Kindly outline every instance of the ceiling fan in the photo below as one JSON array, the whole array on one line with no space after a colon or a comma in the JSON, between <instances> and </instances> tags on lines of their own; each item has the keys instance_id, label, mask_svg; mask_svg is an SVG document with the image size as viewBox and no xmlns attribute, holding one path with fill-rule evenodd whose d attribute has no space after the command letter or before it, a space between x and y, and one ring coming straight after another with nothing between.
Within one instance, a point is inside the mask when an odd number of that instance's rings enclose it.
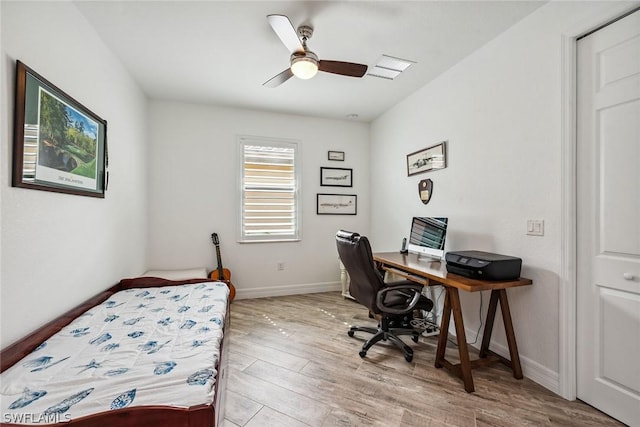
<instances>
[{"instance_id":1,"label":"ceiling fan","mask_svg":"<svg viewBox=\"0 0 640 427\"><path fill-rule=\"evenodd\" d=\"M263 86L274 88L285 82L294 75L302 79L308 79L314 76L318 70L335 74L354 77L363 77L367 70L367 65L348 62L325 60L319 60L317 54L307 49L307 40L313 35L313 28L307 25L302 25L296 31L287 16L281 15L273 14L267 16L268 22L283 43L291 53L290 62L290 67L265 82Z\"/></svg>"}]
</instances>

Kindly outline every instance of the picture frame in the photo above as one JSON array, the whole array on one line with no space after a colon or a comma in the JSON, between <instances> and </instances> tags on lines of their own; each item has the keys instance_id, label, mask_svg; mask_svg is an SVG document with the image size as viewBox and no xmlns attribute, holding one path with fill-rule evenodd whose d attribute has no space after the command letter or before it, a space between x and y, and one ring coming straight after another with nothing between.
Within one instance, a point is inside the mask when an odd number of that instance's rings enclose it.
<instances>
[{"instance_id":1,"label":"picture frame","mask_svg":"<svg viewBox=\"0 0 640 427\"><path fill-rule=\"evenodd\" d=\"M328 160L333 161L344 161L345 159L345 152L341 151L328 151Z\"/></svg>"},{"instance_id":2,"label":"picture frame","mask_svg":"<svg viewBox=\"0 0 640 427\"><path fill-rule=\"evenodd\" d=\"M317 215L357 215L357 195L353 194L319 194L317 196Z\"/></svg>"},{"instance_id":3,"label":"picture frame","mask_svg":"<svg viewBox=\"0 0 640 427\"><path fill-rule=\"evenodd\" d=\"M93 197L104 198L108 178L107 169L107 122L20 61L17 61L16 74L13 157L12 186L54 192Z\"/></svg>"},{"instance_id":4,"label":"picture frame","mask_svg":"<svg viewBox=\"0 0 640 427\"><path fill-rule=\"evenodd\" d=\"M344 168L338 168L320 167L320 186L341 187L353 187L353 173L352 169Z\"/></svg>"},{"instance_id":5,"label":"picture frame","mask_svg":"<svg viewBox=\"0 0 640 427\"><path fill-rule=\"evenodd\" d=\"M446 145L447 141L442 141L442 142L409 154L407 156L407 174L410 176L428 171L446 168L447 164L446 159Z\"/></svg>"}]
</instances>

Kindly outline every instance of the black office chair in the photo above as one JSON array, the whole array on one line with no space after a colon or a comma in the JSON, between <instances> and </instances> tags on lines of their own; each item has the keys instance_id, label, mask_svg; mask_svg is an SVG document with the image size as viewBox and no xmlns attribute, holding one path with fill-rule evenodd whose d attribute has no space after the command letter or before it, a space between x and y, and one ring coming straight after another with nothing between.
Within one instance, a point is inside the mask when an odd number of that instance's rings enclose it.
<instances>
[{"instance_id":1,"label":"black office chair","mask_svg":"<svg viewBox=\"0 0 640 427\"><path fill-rule=\"evenodd\" d=\"M431 300L422 295L423 286L409 281L385 283L381 274L375 267L369 242L366 237L353 232L341 230L336 233L336 239L339 256L350 278L350 284L349 291L356 301L368 308L371 315L379 320L378 328L352 326L347 333L352 338L355 332L361 331L374 334L372 338L365 342L359 354L361 357L365 357L368 349L380 340L390 341L403 351L407 361L411 363L413 356L413 350L399 338L399 335L411 335L413 341L417 342L421 331L414 329L411 325L414 310L432 311L433 304Z\"/></svg>"}]
</instances>

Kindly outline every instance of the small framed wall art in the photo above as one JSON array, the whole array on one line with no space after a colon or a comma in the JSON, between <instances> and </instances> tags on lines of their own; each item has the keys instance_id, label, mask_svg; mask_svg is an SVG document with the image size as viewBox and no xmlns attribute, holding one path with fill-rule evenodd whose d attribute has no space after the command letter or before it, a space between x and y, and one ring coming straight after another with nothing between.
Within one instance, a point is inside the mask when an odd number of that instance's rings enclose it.
<instances>
[{"instance_id":1,"label":"small framed wall art","mask_svg":"<svg viewBox=\"0 0 640 427\"><path fill-rule=\"evenodd\" d=\"M352 176L352 169L342 168L334 168L320 167L320 186L347 187L353 187Z\"/></svg>"},{"instance_id":2,"label":"small framed wall art","mask_svg":"<svg viewBox=\"0 0 640 427\"><path fill-rule=\"evenodd\" d=\"M430 179L422 179L418 184L418 188L419 196L424 205L428 204L433 193L433 181Z\"/></svg>"},{"instance_id":3,"label":"small framed wall art","mask_svg":"<svg viewBox=\"0 0 640 427\"><path fill-rule=\"evenodd\" d=\"M317 194L317 215L357 215L357 195L333 194Z\"/></svg>"},{"instance_id":4,"label":"small framed wall art","mask_svg":"<svg viewBox=\"0 0 640 427\"><path fill-rule=\"evenodd\" d=\"M328 151L328 160L333 161L344 161L345 159L345 152L341 151Z\"/></svg>"},{"instance_id":5,"label":"small framed wall art","mask_svg":"<svg viewBox=\"0 0 640 427\"><path fill-rule=\"evenodd\" d=\"M103 198L106 187L107 175L106 121L102 119L21 62L17 61L15 102L12 186L71 194Z\"/></svg>"},{"instance_id":6,"label":"small framed wall art","mask_svg":"<svg viewBox=\"0 0 640 427\"><path fill-rule=\"evenodd\" d=\"M446 168L446 141L443 141L437 144L415 152L411 153L407 155L407 172L409 176L425 172L436 169L441 169Z\"/></svg>"}]
</instances>

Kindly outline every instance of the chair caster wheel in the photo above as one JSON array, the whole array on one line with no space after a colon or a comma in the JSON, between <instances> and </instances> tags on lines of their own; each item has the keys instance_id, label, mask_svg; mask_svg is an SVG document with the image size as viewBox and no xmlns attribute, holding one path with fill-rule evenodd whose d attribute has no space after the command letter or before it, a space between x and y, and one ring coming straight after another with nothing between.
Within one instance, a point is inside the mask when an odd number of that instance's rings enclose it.
<instances>
[{"instance_id":1,"label":"chair caster wheel","mask_svg":"<svg viewBox=\"0 0 640 427\"><path fill-rule=\"evenodd\" d=\"M366 356L366 351L360 351L359 354L360 357L363 358Z\"/></svg>"},{"instance_id":2,"label":"chair caster wheel","mask_svg":"<svg viewBox=\"0 0 640 427\"><path fill-rule=\"evenodd\" d=\"M354 337L354 331L350 330L348 332L348 336L350 337Z\"/></svg>"},{"instance_id":3,"label":"chair caster wheel","mask_svg":"<svg viewBox=\"0 0 640 427\"><path fill-rule=\"evenodd\" d=\"M411 338L413 342L417 343L419 339L419 335L412 335L412 338Z\"/></svg>"},{"instance_id":4,"label":"chair caster wheel","mask_svg":"<svg viewBox=\"0 0 640 427\"><path fill-rule=\"evenodd\" d=\"M413 354L407 354L405 355L405 359L407 362L411 362L413 357Z\"/></svg>"}]
</instances>

